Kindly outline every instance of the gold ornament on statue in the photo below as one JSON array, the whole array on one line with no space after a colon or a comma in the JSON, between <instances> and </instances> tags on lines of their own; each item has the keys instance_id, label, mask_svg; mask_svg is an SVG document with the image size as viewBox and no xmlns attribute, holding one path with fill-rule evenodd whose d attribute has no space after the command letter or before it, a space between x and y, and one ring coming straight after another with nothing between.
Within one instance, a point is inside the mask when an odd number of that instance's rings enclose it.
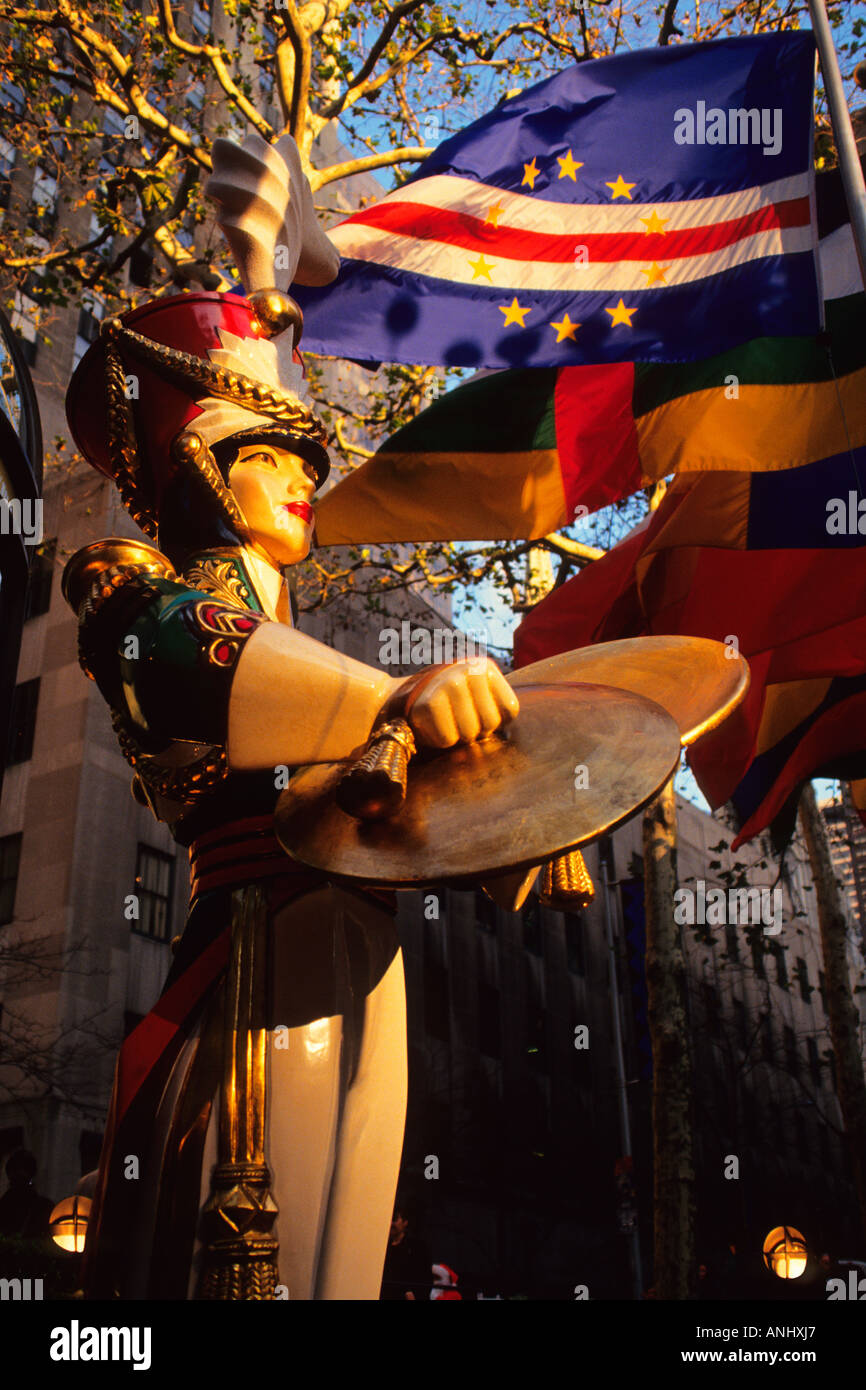
<instances>
[{"instance_id":1,"label":"gold ornament on statue","mask_svg":"<svg viewBox=\"0 0 866 1390\"><path fill-rule=\"evenodd\" d=\"M540 882L537 890L539 901L544 905L560 911L579 911L588 906L595 898L595 889L584 859L579 850L573 850L552 860L543 867Z\"/></svg>"}]
</instances>

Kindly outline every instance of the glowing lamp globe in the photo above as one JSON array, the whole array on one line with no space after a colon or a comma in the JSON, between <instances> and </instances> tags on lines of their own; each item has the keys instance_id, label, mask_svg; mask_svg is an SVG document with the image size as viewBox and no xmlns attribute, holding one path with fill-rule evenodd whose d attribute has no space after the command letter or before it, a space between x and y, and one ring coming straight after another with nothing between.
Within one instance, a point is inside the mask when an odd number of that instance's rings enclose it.
<instances>
[{"instance_id":1,"label":"glowing lamp globe","mask_svg":"<svg viewBox=\"0 0 866 1390\"><path fill-rule=\"evenodd\" d=\"M770 1231L763 1244L763 1256L766 1267L782 1279L795 1279L802 1275L806 1267L808 1255L805 1240L802 1234L793 1227L779 1226Z\"/></svg>"},{"instance_id":2,"label":"glowing lamp globe","mask_svg":"<svg viewBox=\"0 0 866 1390\"><path fill-rule=\"evenodd\" d=\"M91 1199L85 1196L75 1195L61 1200L54 1208L49 1219L49 1227L52 1238L61 1248L69 1252L82 1253L84 1249L87 1227L91 1209Z\"/></svg>"}]
</instances>

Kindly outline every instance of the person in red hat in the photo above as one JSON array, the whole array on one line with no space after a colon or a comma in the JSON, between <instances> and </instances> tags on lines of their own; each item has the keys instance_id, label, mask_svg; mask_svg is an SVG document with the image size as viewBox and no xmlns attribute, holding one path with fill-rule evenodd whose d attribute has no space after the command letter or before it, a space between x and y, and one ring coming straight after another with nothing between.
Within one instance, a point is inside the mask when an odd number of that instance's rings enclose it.
<instances>
[{"instance_id":1,"label":"person in red hat","mask_svg":"<svg viewBox=\"0 0 866 1390\"><path fill-rule=\"evenodd\" d=\"M345 891L290 860L274 838L273 815L286 767L350 758L382 719L405 715L419 744L441 748L487 735L518 711L515 697L494 663L457 662L399 682L294 630L285 574L309 552L313 531L312 496L329 471L325 429L305 400L299 353L301 314L288 292L291 283L328 283L339 259L315 219L310 191L290 136L271 147L255 135L242 148L217 140L209 187L248 294L187 293L156 300L107 323L71 379L67 409L72 432L87 460L116 482L128 512L156 545L117 537L99 541L73 555L64 573L64 594L78 615L81 664L105 697L120 745L134 772L133 791L190 851L191 897L188 919L160 1000L121 1048L87 1244L84 1279L88 1296L134 1298L378 1298L401 1151L406 1100L405 1005L401 958L392 910L379 893Z\"/></svg>"}]
</instances>

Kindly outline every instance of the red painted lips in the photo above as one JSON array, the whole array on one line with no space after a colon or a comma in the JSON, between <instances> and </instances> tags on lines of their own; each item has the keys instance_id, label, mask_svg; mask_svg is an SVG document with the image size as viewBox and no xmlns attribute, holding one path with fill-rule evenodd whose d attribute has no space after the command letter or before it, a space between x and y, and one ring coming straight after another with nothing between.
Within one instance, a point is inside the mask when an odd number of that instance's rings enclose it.
<instances>
[{"instance_id":1,"label":"red painted lips","mask_svg":"<svg viewBox=\"0 0 866 1390\"><path fill-rule=\"evenodd\" d=\"M295 501L285 504L285 510L297 516L308 525L312 524L314 515L313 510L309 503L302 501Z\"/></svg>"}]
</instances>

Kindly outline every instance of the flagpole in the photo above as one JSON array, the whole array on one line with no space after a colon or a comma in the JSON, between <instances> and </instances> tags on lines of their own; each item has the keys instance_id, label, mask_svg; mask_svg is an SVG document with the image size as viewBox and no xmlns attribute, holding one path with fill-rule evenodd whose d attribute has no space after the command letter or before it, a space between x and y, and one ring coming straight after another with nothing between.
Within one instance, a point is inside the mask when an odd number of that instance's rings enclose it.
<instances>
[{"instance_id":1,"label":"flagpole","mask_svg":"<svg viewBox=\"0 0 866 1390\"><path fill-rule=\"evenodd\" d=\"M816 40L848 209L864 287L866 289L866 187L846 100L824 0L808 0L814 36Z\"/></svg>"}]
</instances>

